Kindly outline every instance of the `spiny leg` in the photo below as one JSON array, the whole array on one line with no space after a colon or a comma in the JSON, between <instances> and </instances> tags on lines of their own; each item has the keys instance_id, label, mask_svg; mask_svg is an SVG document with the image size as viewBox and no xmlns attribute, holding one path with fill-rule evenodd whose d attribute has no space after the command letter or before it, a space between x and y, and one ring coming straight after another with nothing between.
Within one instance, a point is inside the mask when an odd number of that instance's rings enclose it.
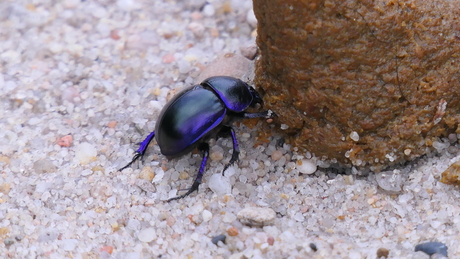
<instances>
[{"instance_id":1,"label":"spiny leg","mask_svg":"<svg viewBox=\"0 0 460 259\"><path fill-rule=\"evenodd\" d=\"M136 152L132 159L127 165L120 169L118 170L121 171L133 164L135 161L144 155L146 151L148 146L155 136L155 132L153 131L141 142L140 146Z\"/></svg>"},{"instance_id":2,"label":"spiny leg","mask_svg":"<svg viewBox=\"0 0 460 259\"><path fill-rule=\"evenodd\" d=\"M233 147L233 151L232 156L230 160L224 167L223 172L222 170L222 175L224 175L224 173L228 168L229 167L239 159L240 149L239 151L239 146L234 129L230 126L223 126L223 127L220 132L221 133L230 135L232 137Z\"/></svg>"},{"instance_id":3,"label":"spiny leg","mask_svg":"<svg viewBox=\"0 0 460 259\"><path fill-rule=\"evenodd\" d=\"M200 168L196 177L192 185L185 194L172 198L168 199L167 201L169 202L175 200L181 199L189 195L193 192L198 190L198 188L202 181L202 179L209 155L209 144L207 143L202 143L198 148L203 154L203 156Z\"/></svg>"}]
</instances>

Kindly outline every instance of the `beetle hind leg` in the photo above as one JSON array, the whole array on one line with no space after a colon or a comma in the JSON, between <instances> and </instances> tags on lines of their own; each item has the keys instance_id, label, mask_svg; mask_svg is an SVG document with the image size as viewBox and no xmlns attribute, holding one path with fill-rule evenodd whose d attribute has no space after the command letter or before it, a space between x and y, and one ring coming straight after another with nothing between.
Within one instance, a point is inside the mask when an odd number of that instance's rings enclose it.
<instances>
[{"instance_id":1,"label":"beetle hind leg","mask_svg":"<svg viewBox=\"0 0 460 259\"><path fill-rule=\"evenodd\" d=\"M175 200L181 199L189 195L195 191L199 191L198 190L200 183L201 185L202 179L209 155L209 144L207 143L202 143L198 148L203 154L203 158L200 167L199 171L191 187L192 188L189 188L185 194L175 197L168 199L167 202L169 202Z\"/></svg>"},{"instance_id":2,"label":"beetle hind leg","mask_svg":"<svg viewBox=\"0 0 460 259\"><path fill-rule=\"evenodd\" d=\"M230 135L232 139L233 145L233 151L232 156L230 160L224 167L223 172L222 170L222 175L224 175L224 172L239 159L240 149L239 151L239 146L234 129L232 127L228 126L223 126L223 127L220 132L221 133Z\"/></svg>"},{"instance_id":3,"label":"beetle hind leg","mask_svg":"<svg viewBox=\"0 0 460 259\"><path fill-rule=\"evenodd\" d=\"M149 144L153 140L155 136L155 132L153 131L141 142L140 146L133 157L131 161L125 166L118 170L121 171L127 168L133 164L136 160L142 157L145 153Z\"/></svg>"}]
</instances>

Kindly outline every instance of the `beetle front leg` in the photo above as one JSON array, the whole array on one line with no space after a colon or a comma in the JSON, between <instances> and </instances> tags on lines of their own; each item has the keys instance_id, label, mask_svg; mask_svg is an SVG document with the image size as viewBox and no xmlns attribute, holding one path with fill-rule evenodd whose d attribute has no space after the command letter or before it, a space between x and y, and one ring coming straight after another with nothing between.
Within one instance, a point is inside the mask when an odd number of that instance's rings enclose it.
<instances>
[{"instance_id":1,"label":"beetle front leg","mask_svg":"<svg viewBox=\"0 0 460 259\"><path fill-rule=\"evenodd\" d=\"M253 113L249 113L243 112L245 113L240 113L240 116L246 119L255 118L264 118L268 119L277 116L273 111L269 110L266 111Z\"/></svg>"},{"instance_id":2,"label":"beetle front leg","mask_svg":"<svg viewBox=\"0 0 460 259\"><path fill-rule=\"evenodd\" d=\"M233 151L232 156L230 160L224 167L223 172L222 170L222 175L224 175L224 172L233 164L239 159L240 149L239 151L239 146L234 129L230 126L223 126L223 127L220 132L221 133L230 135L232 137L233 147Z\"/></svg>"},{"instance_id":3,"label":"beetle front leg","mask_svg":"<svg viewBox=\"0 0 460 259\"><path fill-rule=\"evenodd\" d=\"M153 131L141 142L140 146L136 152L132 159L127 165L120 169L118 170L121 171L133 164L135 161L144 155L150 142L154 139L155 135L155 131Z\"/></svg>"},{"instance_id":4,"label":"beetle front leg","mask_svg":"<svg viewBox=\"0 0 460 259\"><path fill-rule=\"evenodd\" d=\"M169 202L175 200L181 199L189 195L195 191L198 191L198 188L202 181L202 179L209 155L209 144L207 143L203 143L197 148L203 153L203 157L199 171L192 185L185 194L175 197L168 199L167 202Z\"/></svg>"}]
</instances>

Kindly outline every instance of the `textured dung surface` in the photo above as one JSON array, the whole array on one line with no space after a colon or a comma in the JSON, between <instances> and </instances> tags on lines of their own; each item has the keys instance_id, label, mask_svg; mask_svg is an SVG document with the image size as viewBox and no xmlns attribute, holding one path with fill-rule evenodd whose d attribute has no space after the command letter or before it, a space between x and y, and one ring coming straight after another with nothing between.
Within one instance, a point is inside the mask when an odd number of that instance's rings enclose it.
<instances>
[{"instance_id":1,"label":"textured dung surface","mask_svg":"<svg viewBox=\"0 0 460 259\"><path fill-rule=\"evenodd\" d=\"M266 105L277 113L284 130L293 145L310 151L320 157L324 156L342 163L351 163L356 166L372 166L374 170L423 155L437 138L457 130L460 106L459 94L460 90L458 53L460 49L460 39L456 33L460 25L458 19L459 1L295 1L273 0L267 1L255 0L255 14L259 21L257 42L262 56L256 64L256 84L267 92L265 96Z\"/></svg>"}]
</instances>

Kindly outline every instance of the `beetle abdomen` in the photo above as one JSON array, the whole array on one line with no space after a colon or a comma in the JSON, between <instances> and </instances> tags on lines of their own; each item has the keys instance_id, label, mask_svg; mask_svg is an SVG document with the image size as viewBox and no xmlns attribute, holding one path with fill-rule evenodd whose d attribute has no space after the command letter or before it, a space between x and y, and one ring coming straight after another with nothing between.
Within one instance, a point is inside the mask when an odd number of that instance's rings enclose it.
<instances>
[{"instance_id":1,"label":"beetle abdomen","mask_svg":"<svg viewBox=\"0 0 460 259\"><path fill-rule=\"evenodd\" d=\"M170 157L177 157L188 151L195 146L196 143L213 129L220 125L226 113L226 108L216 95L212 91L199 87L195 86L174 97L163 109L157 122L156 133L156 139L163 155Z\"/></svg>"}]
</instances>

